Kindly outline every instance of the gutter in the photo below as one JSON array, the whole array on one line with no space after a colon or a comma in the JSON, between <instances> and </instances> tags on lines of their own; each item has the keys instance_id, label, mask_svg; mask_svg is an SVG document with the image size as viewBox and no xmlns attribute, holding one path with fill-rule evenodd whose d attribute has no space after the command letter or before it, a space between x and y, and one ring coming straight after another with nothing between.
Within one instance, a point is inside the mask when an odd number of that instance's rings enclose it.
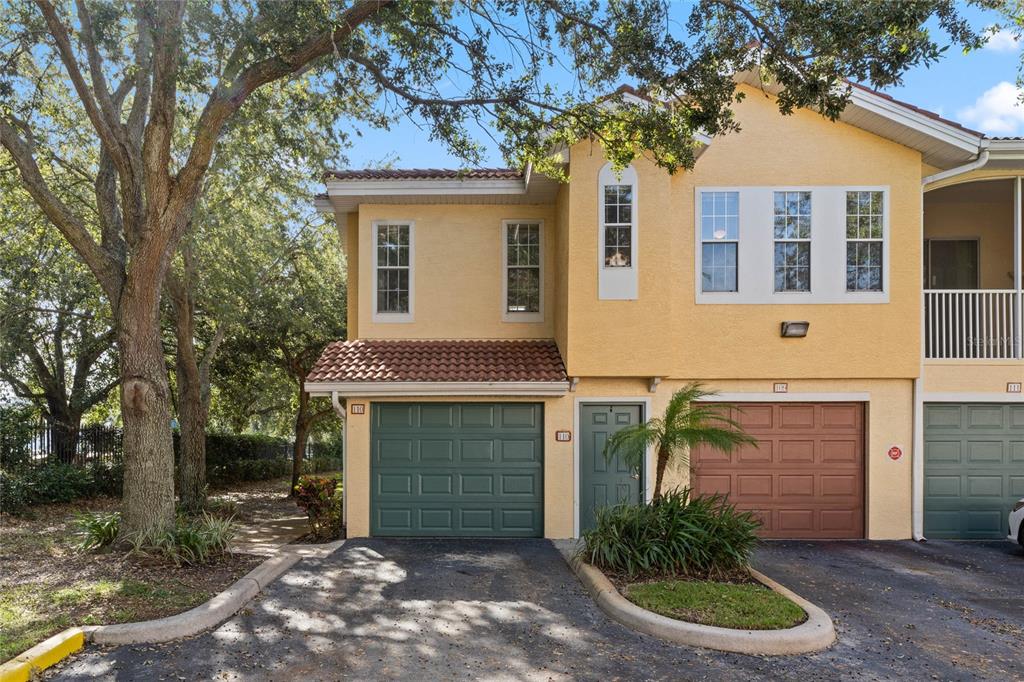
<instances>
[{"instance_id":1,"label":"gutter","mask_svg":"<svg viewBox=\"0 0 1024 682\"><path fill-rule=\"evenodd\" d=\"M330 396L333 409L342 421L342 478L343 494L342 525L345 526L347 522L347 516L348 496L345 492L345 486L347 486L347 470L346 466L348 446L347 437L347 412L345 407L340 403L340 394L336 391L332 391Z\"/></svg>"},{"instance_id":2,"label":"gutter","mask_svg":"<svg viewBox=\"0 0 1024 682\"><path fill-rule=\"evenodd\" d=\"M922 187L926 187L931 184L976 170L982 168L988 163L990 154L987 148L981 151L975 160L966 164L950 169L922 178Z\"/></svg>"}]
</instances>

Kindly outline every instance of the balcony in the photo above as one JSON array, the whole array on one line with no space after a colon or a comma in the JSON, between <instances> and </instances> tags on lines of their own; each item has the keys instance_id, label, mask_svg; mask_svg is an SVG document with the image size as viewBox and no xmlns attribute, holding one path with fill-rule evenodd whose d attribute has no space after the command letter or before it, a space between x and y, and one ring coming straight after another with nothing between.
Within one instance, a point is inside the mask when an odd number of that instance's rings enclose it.
<instances>
[{"instance_id":1,"label":"balcony","mask_svg":"<svg viewBox=\"0 0 1024 682\"><path fill-rule=\"evenodd\" d=\"M931 360L1024 360L1022 345L1023 289L1021 275L1024 264L1021 253L1021 179L1004 177L957 184L926 192L924 199L924 357Z\"/></svg>"},{"instance_id":2,"label":"balcony","mask_svg":"<svg viewBox=\"0 0 1024 682\"><path fill-rule=\"evenodd\" d=\"M1006 360L1021 359L1021 292L1010 289L998 290L945 290L924 290L925 319L925 358L930 359Z\"/></svg>"}]
</instances>

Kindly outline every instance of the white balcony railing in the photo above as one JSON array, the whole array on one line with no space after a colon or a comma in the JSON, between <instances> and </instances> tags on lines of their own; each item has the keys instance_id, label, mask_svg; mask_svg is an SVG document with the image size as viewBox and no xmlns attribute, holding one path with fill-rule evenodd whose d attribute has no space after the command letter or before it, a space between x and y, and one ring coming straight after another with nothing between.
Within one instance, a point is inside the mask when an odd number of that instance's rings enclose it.
<instances>
[{"instance_id":1,"label":"white balcony railing","mask_svg":"<svg viewBox=\"0 0 1024 682\"><path fill-rule=\"evenodd\" d=\"M1019 359L1021 355L1020 297L1022 293L1014 290L926 290L924 294L925 316L925 357L929 359Z\"/></svg>"}]
</instances>

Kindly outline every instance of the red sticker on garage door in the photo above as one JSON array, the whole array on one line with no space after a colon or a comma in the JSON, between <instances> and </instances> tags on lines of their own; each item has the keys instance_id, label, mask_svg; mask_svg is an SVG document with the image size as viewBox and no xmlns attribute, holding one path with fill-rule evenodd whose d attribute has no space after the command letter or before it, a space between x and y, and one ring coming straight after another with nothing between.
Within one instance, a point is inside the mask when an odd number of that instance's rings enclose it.
<instances>
[{"instance_id":1,"label":"red sticker on garage door","mask_svg":"<svg viewBox=\"0 0 1024 682\"><path fill-rule=\"evenodd\" d=\"M889 458L895 461L900 459L902 457L903 453L902 449L898 446L895 445L889 448L888 453Z\"/></svg>"}]
</instances>

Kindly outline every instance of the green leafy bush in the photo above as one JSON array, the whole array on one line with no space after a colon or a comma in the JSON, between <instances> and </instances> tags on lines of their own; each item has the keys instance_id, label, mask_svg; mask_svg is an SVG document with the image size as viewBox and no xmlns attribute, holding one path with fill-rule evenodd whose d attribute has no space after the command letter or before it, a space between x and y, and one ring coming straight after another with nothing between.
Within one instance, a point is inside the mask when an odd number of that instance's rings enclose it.
<instances>
[{"instance_id":1,"label":"green leafy bush","mask_svg":"<svg viewBox=\"0 0 1024 682\"><path fill-rule=\"evenodd\" d=\"M303 461L303 473L308 475L311 474L319 474L337 471L341 470L341 461L340 457L318 455Z\"/></svg>"},{"instance_id":2,"label":"green leafy bush","mask_svg":"<svg viewBox=\"0 0 1024 682\"><path fill-rule=\"evenodd\" d=\"M342 485L338 477L320 477L302 476L295 488L297 505L306 512L312 532L317 539L333 539L340 535L342 524Z\"/></svg>"},{"instance_id":3,"label":"green leafy bush","mask_svg":"<svg viewBox=\"0 0 1024 682\"><path fill-rule=\"evenodd\" d=\"M94 550L113 544L119 534L121 516L119 512L97 512L93 513L82 513L76 516L75 523L76 529L75 533L78 538L77 547L83 551Z\"/></svg>"},{"instance_id":4,"label":"green leafy bush","mask_svg":"<svg viewBox=\"0 0 1024 682\"><path fill-rule=\"evenodd\" d=\"M282 459L286 458L290 452L290 443L287 439L257 434L239 434L207 433L206 438L206 457L208 463L216 465L239 460Z\"/></svg>"},{"instance_id":5,"label":"green leafy bush","mask_svg":"<svg viewBox=\"0 0 1024 682\"><path fill-rule=\"evenodd\" d=\"M280 459L254 459L234 460L217 463L207 462L207 477L210 484L221 486L239 482L265 480L281 477L291 472L291 460Z\"/></svg>"},{"instance_id":6,"label":"green leafy bush","mask_svg":"<svg viewBox=\"0 0 1024 682\"><path fill-rule=\"evenodd\" d=\"M20 513L31 504L29 492L25 479L16 472L0 469L0 512L16 514Z\"/></svg>"},{"instance_id":7,"label":"green leafy bush","mask_svg":"<svg viewBox=\"0 0 1024 682\"><path fill-rule=\"evenodd\" d=\"M67 503L76 499L103 495L120 496L123 479L123 467L119 464L92 463L84 467L60 463L51 463L33 467L25 466L4 470L0 476L0 511L18 513L31 505L51 503Z\"/></svg>"},{"instance_id":8,"label":"green leafy bush","mask_svg":"<svg viewBox=\"0 0 1024 682\"><path fill-rule=\"evenodd\" d=\"M644 576L675 576L720 577L747 569L752 551L757 541L756 532L760 525L752 512L738 510L721 495L690 497L690 490L686 488L667 492L660 499L644 505L621 505L597 511L596 527L583 533L584 546L580 554L584 560L605 570L634 578Z\"/></svg>"},{"instance_id":9,"label":"green leafy bush","mask_svg":"<svg viewBox=\"0 0 1024 682\"><path fill-rule=\"evenodd\" d=\"M228 550L229 543L237 533L237 528L230 519L218 518L205 513L199 518L178 517L173 527L149 533L136 534L128 539L131 545L130 553L146 557L170 561L177 565L200 565L210 563L222 557Z\"/></svg>"},{"instance_id":10,"label":"green leafy bush","mask_svg":"<svg viewBox=\"0 0 1024 682\"><path fill-rule=\"evenodd\" d=\"M30 450L29 450L36 413L33 408L26 406L0 406L0 467L8 468L18 466L28 461Z\"/></svg>"}]
</instances>

